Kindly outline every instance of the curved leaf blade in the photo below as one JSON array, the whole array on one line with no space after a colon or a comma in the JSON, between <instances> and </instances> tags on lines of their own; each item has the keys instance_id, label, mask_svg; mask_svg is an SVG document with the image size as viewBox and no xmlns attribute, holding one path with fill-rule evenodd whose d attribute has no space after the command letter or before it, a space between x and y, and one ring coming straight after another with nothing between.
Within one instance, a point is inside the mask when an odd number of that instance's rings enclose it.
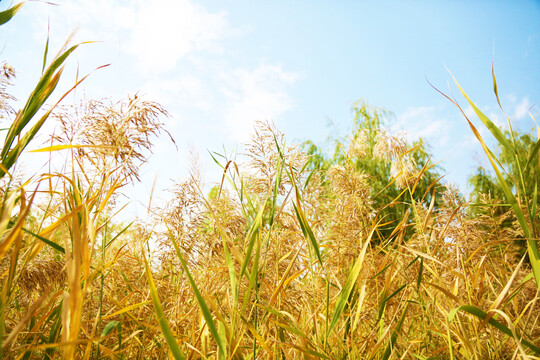
<instances>
[{"instance_id":1,"label":"curved leaf blade","mask_svg":"<svg viewBox=\"0 0 540 360\"><path fill-rule=\"evenodd\" d=\"M450 311L447 318L451 323L459 311L464 311L482 320L488 319L488 314L482 310L472 305L464 305ZM492 317L490 315L488 323L496 328L508 336L513 337L512 331L506 326ZM536 353L536 355L540 355L540 347L539 347L524 339L521 336L520 343L530 349Z\"/></svg>"},{"instance_id":2,"label":"curved leaf blade","mask_svg":"<svg viewBox=\"0 0 540 360\"><path fill-rule=\"evenodd\" d=\"M0 12L0 26L6 23L17 13L24 3L24 2L17 4L9 9L8 9L4 11Z\"/></svg>"},{"instance_id":3,"label":"curved leaf blade","mask_svg":"<svg viewBox=\"0 0 540 360\"><path fill-rule=\"evenodd\" d=\"M176 360L185 360L186 358L179 347L166 319L152 275L147 259L143 251L143 258L148 282L151 296L154 307L154 311L167 343L172 353Z\"/></svg>"}]
</instances>

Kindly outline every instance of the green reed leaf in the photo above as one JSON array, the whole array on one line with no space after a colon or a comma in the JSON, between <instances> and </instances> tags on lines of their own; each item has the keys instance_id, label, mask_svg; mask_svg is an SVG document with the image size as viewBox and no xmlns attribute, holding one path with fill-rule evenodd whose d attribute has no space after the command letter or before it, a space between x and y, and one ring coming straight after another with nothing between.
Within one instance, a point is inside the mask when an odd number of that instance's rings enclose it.
<instances>
[{"instance_id":1,"label":"green reed leaf","mask_svg":"<svg viewBox=\"0 0 540 360\"><path fill-rule=\"evenodd\" d=\"M348 276L347 280L338 297L335 308L333 316L326 335L327 338L339 320L344 310L352 290L357 280L364 261L366 252L376 227L374 226L365 242L361 251L357 258L353 267Z\"/></svg>"},{"instance_id":2,"label":"green reed leaf","mask_svg":"<svg viewBox=\"0 0 540 360\"><path fill-rule=\"evenodd\" d=\"M182 255L178 245L173 234L169 231L170 238L176 252L178 258L185 272L194 294L201 310L204 318L209 330L217 344L219 349L219 359L226 359L226 354L225 339L221 337L215 324L210 310L196 284L190 272L186 262Z\"/></svg>"},{"instance_id":3,"label":"green reed leaf","mask_svg":"<svg viewBox=\"0 0 540 360\"><path fill-rule=\"evenodd\" d=\"M0 25L2 25L8 22L20 9L24 3L25 2L20 2L22 3L17 4L9 9L8 9L4 11L0 12Z\"/></svg>"},{"instance_id":4,"label":"green reed leaf","mask_svg":"<svg viewBox=\"0 0 540 360\"><path fill-rule=\"evenodd\" d=\"M176 340L169 326L163 310L156 286L149 266L146 257L143 251L143 258L151 296L154 307L154 311L163 334L165 338L171 352L176 360L182 360L186 359L185 355L182 352L176 341Z\"/></svg>"}]
</instances>

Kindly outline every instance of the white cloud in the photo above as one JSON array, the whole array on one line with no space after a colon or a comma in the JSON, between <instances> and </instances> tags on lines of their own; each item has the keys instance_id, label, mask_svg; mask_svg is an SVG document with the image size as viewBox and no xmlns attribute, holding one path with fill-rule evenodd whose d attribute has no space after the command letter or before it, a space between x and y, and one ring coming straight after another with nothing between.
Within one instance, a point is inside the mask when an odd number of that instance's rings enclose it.
<instances>
[{"instance_id":1,"label":"white cloud","mask_svg":"<svg viewBox=\"0 0 540 360\"><path fill-rule=\"evenodd\" d=\"M227 98L227 106L224 112L226 124L232 136L239 141L247 141L253 129L254 122L258 120L275 120L294 105L293 99L287 93L287 87L293 84L299 77L298 73L285 71L278 65L271 65L263 63L253 70L238 69L224 76L226 83L222 90Z\"/></svg>"},{"instance_id":2,"label":"white cloud","mask_svg":"<svg viewBox=\"0 0 540 360\"><path fill-rule=\"evenodd\" d=\"M516 105L513 113L513 117L515 120L519 120L524 119L528 115L529 109L531 105L528 98L524 97L520 103Z\"/></svg>"},{"instance_id":3,"label":"white cloud","mask_svg":"<svg viewBox=\"0 0 540 360\"><path fill-rule=\"evenodd\" d=\"M179 74L181 75L172 76L166 79L160 79L148 82L143 86L142 91L150 98L158 101L167 108L174 105L182 107L188 107L207 111L211 111L213 108L212 102L213 94L202 79L190 74Z\"/></svg>"},{"instance_id":4,"label":"white cloud","mask_svg":"<svg viewBox=\"0 0 540 360\"><path fill-rule=\"evenodd\" d=\"M218 41L226 31L227 25L224 12L210 13L200 6L187 0L161 0L158 7L157 1L147 1L139 2L137 10L134 15L134 22L127 27L131 30L131 36L128 44L128 51L137 57L137 63L141 68L156 73L162 73L174 69L178 61L187 54L194 51L208 50L215 51L220 49Z\"/></svg>"},{"instance_id":5,"label":"white cloud","mask_svg":"<svg viewBox=\"0 0 540 360\"><path fill-rule=\"evenodd\" d=\"M300 76L297 72L284 70L281 65L262 62L256 67L251 69L247 68L230 69L226 64L221 63L217 66L209 62L206 73L200 74L189 71L169 74L166 78L160 77L155 78L144 85L141 91L151 99L156 99L168 109L174 109L175 123L187 117L193 119L194 114L199 117L204 116L201 120L217 134L229 136L234 142L245 142L249 140L255 121L260 120L279 121L279 117L287 111L294 107L294 101L290 94L290 89Z\"/></svg>"},{"instance_id":6,"label":"white cloud","mask_svg":"<svg viewBox=\"0 0 540 360\"><path fill-rule=\"evenodd\" d=\"M99 0L89 1L81 0L62 3L59 7L42 5L40 9L49 13L52 29L64 32L79 28L78 39L104 41L133 57L134 62L138 68L148 74L161 74L174 69L180 60L189 54L198 51L218 52L222 50L219 44L220 39L233 32L229 27L224 11L210 12L194 2L187 0L133 0L113 1ZM37 36L42 37L44 27L42 22L37 30ZM39 16L40 21L46 21L44 16Z\"/></svg>"},{"instance_id":7,"label":"white cloud","mask_svg":"<svg viewBox=\"0 0 540 360\"><path fill-rule=\"evenodd\" d=\"M83 63L99 58L100 64L111 61L119 76L104 81L115 81L106 91L105 97L114 89L119 94L135 92L139 90L150 99L158 101L169 110L176 123L188 118L220 134L225 131L235 141L248 141L255 120L267 120L278 121L279 117L295 105L289 91L300 76L297 72L287 70L274 60L261 61L255 67L245 65L233 48L226 47L222 40L240 35L247 31L245 27L235 28L229 24L226 11L211 11L192 0L99 0L89 1L81 0L65 1L58 7L40 5L41 10L46 9L51 19L51 29L56 29L56 33L67 32L78 26L80 30L75 41L90 40L104 41L100 46L85 46L76 56L85 56ZM42 22L35 30L42 31L47 25L43 20L47 16L39 15ZM94 51L102 51L99 55Z\"/></svg>"},{"instance_id":8,"label":"white cloud","mask_svg":"<svg viewBox=\"0 0 540 360\"><path fill-rule=\"evenodd\" d=\"M413 107L409 108L403 113L398 115L396 124L392 125L390 130L394 132L400 131L406 133L408 140L416 140L420 138L425 138L431 143L445 144L448 140L448 136L451 126L446 120L438 118L435 112L435 107Z\"/></svg>"}]
</instances>

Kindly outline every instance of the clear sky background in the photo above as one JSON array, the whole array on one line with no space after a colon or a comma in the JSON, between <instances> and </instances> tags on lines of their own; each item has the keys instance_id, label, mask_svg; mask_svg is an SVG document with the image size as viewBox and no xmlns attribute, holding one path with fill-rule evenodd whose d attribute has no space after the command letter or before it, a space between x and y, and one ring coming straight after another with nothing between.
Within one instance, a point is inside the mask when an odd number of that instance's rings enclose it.
<instances>
[{"instance_id":1,"label":"clear sky background","mask_svg":"<svg viewBox=\"0 0 540 360\"><path fill-rule=\"evenodd\" d=\"M171 115L166 127L177 141L178 151L165 135L156 143L155 153L143 171L143 182L131 190L138 202L146 202L156 175L158 189L164 189L188 173L190 148L198 151L207 184L219 181L218 171L207 151L231 150L247 141L255 120L272 120L292 143L309 139L322 145L329 135L346 136L352 125L351 105L360 99L393 112L394 116L388 127L394 132L405 132L410 140L423 137L429 142L435 161L442 161L449 182L455 183L465 191L467 178L484 158L477 143L456 107L430 87L426 79L445 92L449 92L450 70L475 102L496 124L505 125L505 119L497 105L492 86L491 63L493 59L503 106L517 126L529 131L533 126L527 111L540 100L540 1L284 1L96 0L56 1L58 6L35 2L26 3L13 20L0 29L0 60L8 61L18 72L14 94L23 101L39 78L48 25L50 29L50 52L55 54L74 29L78 29L73 42L93 40L101 42L81 46L72 58L63 78L64 90L74 84L76 67L82 75L105 63L113 65L94 73L67 103L82 97L119 99L138 92L164 105ZM453 85L452 90L462 105L472 112ZM540 121L540 112L538 104L530 111ZM26 162L39 162L37 155L28 154ZM4 0L0 4L0 11L12 4Z\"/></svg>"}]
</instances>

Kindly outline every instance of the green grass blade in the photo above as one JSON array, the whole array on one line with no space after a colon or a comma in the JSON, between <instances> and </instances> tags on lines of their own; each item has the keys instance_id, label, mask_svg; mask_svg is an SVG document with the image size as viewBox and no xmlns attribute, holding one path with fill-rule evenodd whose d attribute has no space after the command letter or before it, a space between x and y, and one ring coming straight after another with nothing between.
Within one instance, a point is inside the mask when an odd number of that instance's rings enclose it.
<instances>
[{"instance_id":1,"label":"green grass blade","mask_svg":"<svg viewBox=\"0 0 540 360\"><path fill-rule=\"evenodd\" d=\"M279 153L281 159L286 170L286 172L295 190L296 200L296 204L293 203L293 206L298 219L304 236L309 242L314 250L318 260L321 265L323 264L319 245L313 232L302 209L301 204L301 195L297 185L297 182L294 176L293 169L289 163L289 168L288 170L285 163L285 159L278 141L274 134L274 141ZM303 169L305 169L309 162L309 161L305 163Z\"/></svg>"},{"instance_id":2,"label":"green grass blade","mask_svg":"<svg viewBox=\"0 0 540 360\"><path fill-rule=\"evenodd\" d=\"M488 314L482 310L474 306L470 305L464 305L450 311L448 316L449 322L452 322L456 315L460 311L464 311L475 316L481 320L485 320L488 316ZM508 336L513 337L512 331L506 326L492 317L489 317L488 323L496 328ZM536 355L540 355L540 347L539 347L524 339L520 335L521 341L520 339L521 344L525 346L534 351Z\"/></svg>"},{"instance_id":3,"label":"green grass blade","mask_svg":"<svg viewBox=\"0 0 540 360\"><path fill-rule=\"evenodd\" d=\"M102 337L106 336L111 333L114 328L119 328L120 324L120 322L118 321L113 321L115 320L108 322L104 328L101 334L101 338Z\"/></svg>"},{"instance_id":4,"label":"green grass blade","mask_svg":"<svg viewBox=\"0 0 540 360\"><path fill-rule=\"evenodd\" d=\"M506 199L513 209L517 219L524 232L525 237L527 241L527 248L537 286L540 289L540 254L537 241L531 237L531 231L526 220L523 212L497 165L500 164L498 160L487 146L476 128L468 118L463 110L457 102L436 88L432 85L433 88L457 106L467 121L475 136L481 144L483 149L487 156L497 176L500 185L505 195ZM498 128L476 107L461 87L453 75L452 76L454 80L461 92L473 108L478 116L499 142L499 144L507 149L512 154L516 154L514 147L508 141ZM521 170L519 175L522 176Z\"/></svg>"},{"instance_id":5,"label":"green grass blade","mask_svg":"<svg viewBox=\"0 0 540 360\"><path fill-rule=\"evenodd\" d=\"M352 290L357 280L365 258L365 254L370 243L371 239L376 227L374 226L365 242L363 247L355 262L354 266L350 272L346 282L339 295L337 300L333 316L326 335L327 338L339 320L344 310Z\"/></svg>"},{"instance_id":6,"label":"green grass blade","mask_svg":"<svg viewBox=\"0 0 540 360\"><path fill-rule=\"evenodd\" d=\"M251 291L255 286L258 278L259 262L260 256L261 242L258 235L257 238L257 245L255 253L253 257L253 265L252 269L250 273L248 288L244 292L244 299L240 314L242 314L246 308L250 299ZM269 239L269 233L265 240L265 242Z\"/></svg>"},{"instance_id":7,"label":"green grass blade","mask_svg":"<svg viewBox=\"0 0 540 360\"><path fill-rule=\"evenodd\" d=\"M527 162L525 166L523 171L525 172L538 153L540 149L540 139L536 141L532 148Z\"/></svg>"},{"instance_id":8,"label":"green grass blade","mask_svg":"<svg viewBox=\"0 0 540 360\"><path fill-rule=\"evenodd\" d=\"M37 85L29 97L23 109L17 115L6 136L3 149L0 155L2 162L2 168L0 172L0 177L4 176L5 174L16 161L23 150L33 138L51 112L52 108L35 124L29 132L24 135L22 139L18 141L16 146L12 148L13 143L17 137L19 138L23 130L30 121L56 88L64 68L59 68L71 53L79 46L75 45L56 58L41 77Z\"/></svg>"},{"instance_id":9,"label":"green grass blade","mask_svg":"<svg viewBox=\"0 0 540 360\"><path fill-rule=\"evenodd\" d=\"M297 328L293 325L289 325L281 323L277 321L273 321L274 324L279 327L304 339L307 339L307 335L299 329ZM277 314L277 316L282 316L282 314L274 310ZM267 308L264 309L268 310Z\"/></svg>"},{"instance_id":10,"label":"green grass blade","mask_svg":"<svg viewBox=\"0 0 540 360\"><path fill-rule=\"evenodd\" d=\"M214 338L219 348L220 359L226 359L226 348L224 343L224 339L222 339L217 329L213 320L211 312L197 286L190 272L186 262L182 255L177 243L172 233L169 232L171 241L174 247L178 258L185 272L194 294L196 298L200 308L202 312L206 323L210 332Z\"/></svg>"},{"instance_id":11,"label":"green grass blade","mask_svg":"<svg viewBox=\"0 0 540 360\"><path fill-rule=\"evenodd\" d=\"M48 321L54 319L53 323L52 323L48 338L46 343L53 344L58 341L57 340L60 334L62 321L61 317L62 311L61 313L63 302L62 300L59 305L53 311L51 315L47 320ZM45 355L44 359L48 360L53 359L53 348L49 348L45 350Z\"/></svg>"},{"instance_id":12,"label":"green grass blade","mask_svg":"<svg viewBox=\"0 0 540 360\"><path fill-rule=\"evenodd\" d=\"M43 58L42 71L42 75L45 71L47 61L49 46L49 41L50 27L50 23L48 23L48 27L47 38L45 46L44 54Z\"/></svg>"},{"instance_id":13,"label":"green grass blade","mask_svg":"<svg viewBox=\"0 0 540 360\"><path fill-rule=\"evenodd\" d=\"M176 360L182 360L186 359L185 355L182 352L176 341L176 340L169 326L162 307L157 290L151 272L148 262L145 255L143 250L143 256L147 278L148 279L150 292L154 307L154 311L156 315L158 321L170 350Z\"/></svg>"},{"instance_id":14,"label":"green grass blade","mask_svg":"<svg viewBox=\"0 0 540 360\"><path fill-rule=\"evenodd\" d=\"M378 320L380 320L383 314L383 312L386 306L386 304L390 299L396 295L408 285L406 284L405 284L401 286L390 295L388 296L381 302L380 307L379 313Z\"/></svg>"},{"instance_id":15,"label":"green grass blade","mask_svg":"<svg viewBox=\"0 0 540 360\"><path fill-rule=\"evenodd\" d=\"M495 95L500 109L504 111L499 97L497 83L494 68L494 63L492 60L492 76L494 92ZM505 113L506 118L507 118L510 131L512 131L512 129L510 119L506 115Z\"/></svg>"},{"instance_id":16,"label":"green grass blade","mask_svg":"<svg viewBox=\"0 0 540 360\"><path fill-rule=\"evenodd\" d=\"M523 230L527 242L529 255L537 287L540 288L540 253L538 247L537 241L532 239L532 235L524 214L514 195L506 182L495 161L488 149L480 134L471 122L467 119L474 134L481 144L494 170L508 202L512 207L518 221Z\"/></svg>"},{"instance_id":17,"label":"green grass blade","mask_svg":"<svg viewBox=\"0 0 540 360\"><path fill-rule=\"evenodd\" d=\"M510 153L514 153L514 148L501 131L486 115L481 112L481 111L468 96L465 92L461 87L453 75L452 76L454 81L463 95L471 106L479 118L502 146L504 146Z\"/></svg>"},{"instance_id":18,"label":"green grass blade","mask_svg":"<svg viewBox=\"0 0 540 360\"><path fill-rule=\"evenodd\" d=\"M0 155L3 160L6 157L16 137L18 137L24 128L46 101L55 89L63 70L61 67L67 58L80 44L73 46L57 57L47 69L30 95L23 109L19 114L10 128L5 141L4 147Z\"/></svg>"},{"instance_id":19,"label":"green grass blade","mask_svg":"<svg viewBox=\"0 0 540 360\"><path fill-rule=\"evenodd\" d=\"M263 201L261 205L254 221L246 237L244 244L247 242L247 249L241 269L240 274L240 279L244 274L248 264L251 259L251 256L255 242L258 236L259 230L262 223L266 201Z\"/></svg>"},{"instance_id":20,"label":"green grass blade","mask_svg":"<svg viewBox=\"0 0 540 360\"><path fill-rule=\"evenodd\" d=\"M22 228L23 231L35 237L46 244L50 246L59 252L63 254L65 254L65 248L60 245L46 238L34 233L31 231L25 228Z\"/></svg>"},{"instance_id":21,"label":"green grass blade","mask_svg":"<svg viewBox=\"0 0 540 360\"><path fill-rule=\"evenodd\" d=\"M130 226L135 222L133 221L130 223L119 232L118 233L118 234L113 237L110 241L106 243L105 248L107 248L118 238L126 231L128 230Z\"/></svg>"},{"instance_id":22,"label":"green grass blade","mask_svg":"<svg viewBox=\"0 0 540 360\"><path fill-rule=\"evenodd\" d=\"M498 93L498 89L497 85L496 78L494 70L494 65L492 61L492 76L493 82L494 92L496 96L499 106L502 108L499 97Z\"/></svg>"},{"instance_id":23,"label":"green grass blade","mask_svg":"<svg viewBox=\"0 0 540 360\"><path fill-rule=\"evenodd\" d=\"M297 194L296 199L296 204L293 204L294 209L300 224L304 237L309 240L311 246L314 250L318 260L321 265L323 264L320 250L319 245L302 209L299 198L299 194ZM297 191L298 193L298 188Z\"/></svg>"},{"instance_id":24,"label":"green grass blade","mask_svg":"<svg viewBox=\"0 0 540 360\"><path fill-rule=\"evenodd\" d=\"M59 71L45 81L43 79L30 96L23 110L19 112L6 137L4 148L1 155L3 160L7 155L16 137L20 135L28 123L53 92L57 85L63 70L61 68Z\"/></svg>"},{"instance_id":25,"label":"green grass blade","mask_svg":"<svg viewBox=\"0 0 540 360\"><path fill-rule=\"evenodd\" d=\"M538 183L536 179L534 188L533 199L531 207L531 219L533 219L533 222L536 215L537 208L538 194ZM534 234L533 234L533 235L537 236Z\"/></svg>"},{"instance_id":26,"label":"green grass blade","mask_svg":"<svg viewBox=\"0 0 540 360\"><path fill-rule=\"evenodd\" d=\"M24 3L25 2L20 2L22 3L17 4L9 9L8 9L4 11L0 12L0 25L2 25L6 23L17 13Z\"/></svg>"},{"instance_id":27,"label":"green grass blade","mask_svg":"<svg viewBox=\"0 0 540 360\"><path fill-rule=\"evenodd\" d=\"M0 171L0 177L4 176L6 172L5 170L9 170L14 164L17 160L22 152L35 136L42 126L52 111L51 109L26 133L22 137L12 149L4 148L6 155L2 157L2 161Z\"/></svg>"},{"instance_id":28,"label":"green grass blade","mask_svg":"<svg viewBox=\"0 0 540 360\"><path fill-rule=\"evenodd\" d=\"M53 110L66 96L83 82L90 74L88 74L80 80L57 101L36 123L29 131L22 136L15 146L11 149L5 146L0 155L2 162L0 168L0 178L5 175L11 166L15 163L22 152L41 128ZM16 127L17 129L21 120L21 116L19 114L10 128L4 144L8 144L12 145L14 138L10 139L11 135L17 133ZM109 65L104 65L97 68L97 70L105 67ZM16 136L20 136L20 131Z\"/></svg>"}]
</instances>

